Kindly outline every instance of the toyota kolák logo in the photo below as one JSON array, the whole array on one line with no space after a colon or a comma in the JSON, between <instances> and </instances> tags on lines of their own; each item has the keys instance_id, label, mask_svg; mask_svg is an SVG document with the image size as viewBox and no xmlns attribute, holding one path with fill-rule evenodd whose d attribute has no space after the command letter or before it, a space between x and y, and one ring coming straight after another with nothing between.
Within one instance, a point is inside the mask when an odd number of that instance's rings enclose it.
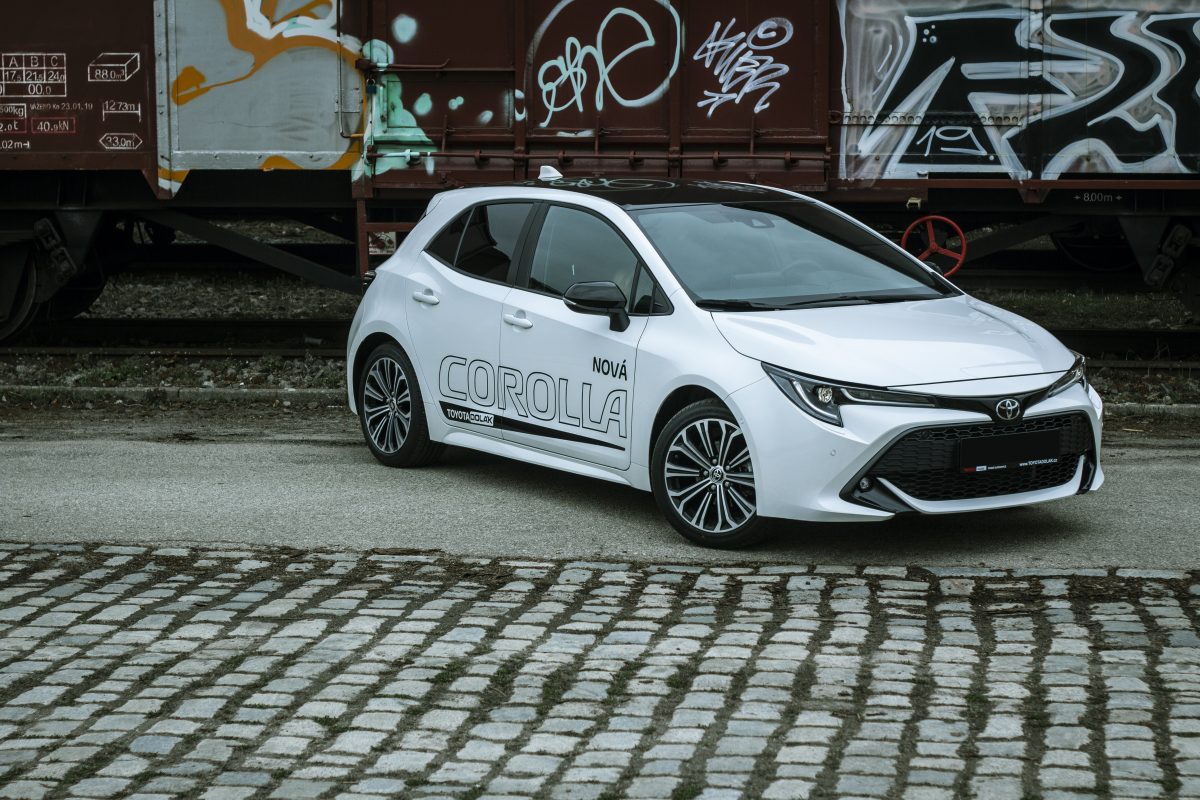
<instances>
[{"instance_id":1,"label":"toyota kol\u00e1k logo","mask_svg":"<svg viewBox=\"0 0 1200 800\"><path fill-rule=\"evenodd\" d=\"M1021 411L1021 405L1020 401L1014 398L1006 398L999 401L995 408L997 417L1003 420L1009 421L1017 419L1020 415Z\"/></svg>"}]
</instances>

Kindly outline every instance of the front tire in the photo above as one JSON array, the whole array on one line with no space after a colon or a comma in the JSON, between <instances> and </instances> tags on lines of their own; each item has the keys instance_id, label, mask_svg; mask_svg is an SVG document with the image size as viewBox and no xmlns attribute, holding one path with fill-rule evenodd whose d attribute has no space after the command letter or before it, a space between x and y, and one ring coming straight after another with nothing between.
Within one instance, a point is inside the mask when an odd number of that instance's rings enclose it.
<instances>
[{"instance_id":1,"label":"front tire","mask_svg":"<svg viewBox=\"0 0 1200 800\"><path fill-rule=\"evenodd\" d=\"M768 535L767 522L758 516L754 472L748 443L738 423L726 406L715 400L703 400L685 407L666 424L656 441L651 461L651 484L657 504L672 526L690 540L703 546L719 548L741 548L757 543Z\"/></svg>"},{"instance_id":2,"label":"front tire","mask_svg":"<svg viewBox=\"0 0 1200 800\"><path fill-rule=\"evenodd\" d=\"M365 440L376 459L386 466L397 468L418 467L435 462L445 448L430 439L421 392L412 363L400 347L392 343L384 343L375 348L366 359L357 382L357 394L359 417Z\"/></svg>"}]
</instances>

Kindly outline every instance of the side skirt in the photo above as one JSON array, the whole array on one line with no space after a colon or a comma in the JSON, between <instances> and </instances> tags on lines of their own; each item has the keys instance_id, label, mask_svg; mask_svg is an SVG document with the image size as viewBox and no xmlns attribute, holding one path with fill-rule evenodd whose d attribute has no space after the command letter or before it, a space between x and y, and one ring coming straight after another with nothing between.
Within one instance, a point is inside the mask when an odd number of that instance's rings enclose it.
<instances>
[{"instance_id":1,"label":"side skirt","mask_svg":"<svg viewBox=\"0 0 1200 800\"><path fill-rule=\"evenodd\" d=\"M461 447L574 474L621 484L645 491L649 490L647 476L643 475L639 482L632 471L609 469L573 460L492 437L475 434L467 430L451 429L440 439L444 444Z\"/></svg>"}]
</instances>

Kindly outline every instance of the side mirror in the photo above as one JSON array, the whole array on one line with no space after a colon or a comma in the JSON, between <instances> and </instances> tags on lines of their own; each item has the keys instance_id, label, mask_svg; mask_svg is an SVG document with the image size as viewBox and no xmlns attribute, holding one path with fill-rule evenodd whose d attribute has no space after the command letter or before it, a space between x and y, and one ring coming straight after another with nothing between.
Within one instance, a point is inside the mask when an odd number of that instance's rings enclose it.
<instances>
[{"instance_id":1,"label":"side mirror","mask_svg":"<svg viewBox=\"0 0 1200 800\"><path fill-rule=\"evenodd\" d=\"M945 270L941 265L931 260L927 260L923 262L926 266L932 269L940 275L944 274Z\"/></svg>"},{"instance_id":2,"label":"side mirror","mask_svg":"<svg viewBox=\"0 0 1200 800\"><path fill-rule=\"evenodd\" d=\"M628 301L622 290L615 283L608 281L576 283L569 287L563 296L564 302L568 308L577 313L608 316L610 320L610 329L619 332L626 330L631 325L626 309Z\"/></svg>"}]
</instances>

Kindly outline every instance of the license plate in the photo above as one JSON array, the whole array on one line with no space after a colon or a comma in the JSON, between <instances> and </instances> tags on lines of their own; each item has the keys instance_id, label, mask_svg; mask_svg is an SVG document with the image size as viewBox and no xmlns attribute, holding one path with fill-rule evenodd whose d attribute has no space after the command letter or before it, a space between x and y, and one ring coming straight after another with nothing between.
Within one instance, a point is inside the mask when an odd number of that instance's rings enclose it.
<instances>
[{"instance_id":1,"label":"license plate","mask_svg":"<svg viewBox=\"0 0 1200 800\"><path fill-rule=\"evenodd\" d=\"M979 473L1046 465L1058 463L1060 459L1059 431L1037 431L1024 433L961 440L959 450L959 463L962 473Z\"/></svg>"}]
</instances>

